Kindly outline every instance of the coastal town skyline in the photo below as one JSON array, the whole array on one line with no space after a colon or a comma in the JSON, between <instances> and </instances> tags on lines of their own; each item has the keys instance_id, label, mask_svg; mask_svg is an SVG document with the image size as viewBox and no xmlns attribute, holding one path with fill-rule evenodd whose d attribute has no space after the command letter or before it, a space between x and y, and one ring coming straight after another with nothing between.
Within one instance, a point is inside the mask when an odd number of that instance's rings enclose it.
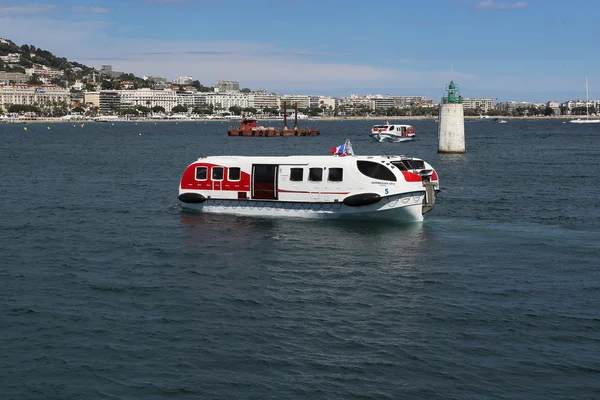
<instances>
[{"instance_id":1,"label":"coastal town skyline","mask_svg":"<svg viewBox=\"0 0 600 400\"><path fill-rule=\"evenodd\" d=\"M600 75L595 67L600 56L585 49L593 48L598 31L591 17L600 5L585 0L587 12L576 16L565 15L563 4L556 1L499 1L435 2L426 5L380 1L375 4L358 3L350 6L335 2L261 1L251 7L240 1L140 0L123 3L112 0L89 6L70 0L24 2L0 3L0 37L8 37L18 43L30 43L72 60L97 67L102 64L112 64L115 69L141 75L158 75L170 78L191 75L209 84L220 79L233 79L250 88L262 88L279 93L311 94L318 93L333 96L376 93L395 95L421 95L438 99L449 79L456 79L469 97L493 97L501 101L562 101L584 98L584 77L589 77L591 97L600 86Z\"/></svg>"}]
</instances>

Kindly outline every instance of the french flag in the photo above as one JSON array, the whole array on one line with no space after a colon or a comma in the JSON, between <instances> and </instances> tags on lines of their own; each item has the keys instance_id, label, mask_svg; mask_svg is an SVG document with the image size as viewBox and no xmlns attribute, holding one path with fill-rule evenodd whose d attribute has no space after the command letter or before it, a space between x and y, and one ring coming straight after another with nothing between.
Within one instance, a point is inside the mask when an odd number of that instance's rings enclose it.
<instances>
[{"instance_id":1,"label":"french flag","mask_svg":"<svg viewBox=\"0 0 600 400\"><path fill-rule=\"evenodd\" d=\"M342 157L348 155L354 155L352 147L352 145L349 139L347 139L344 144L341 145L331 149L330 151L332 155L336 155Z\"/></svg>"},{"instance_id":2,"label":"french flag","mask_svg":"<svg viewBox=\"0 0 600 400\"><path fill-rule=\"evenodd\" d=\"M345 156L346 154L346 143L343 144L334 148L331 148L331 154L341 156Z\"/></svg>"}]
</instances>

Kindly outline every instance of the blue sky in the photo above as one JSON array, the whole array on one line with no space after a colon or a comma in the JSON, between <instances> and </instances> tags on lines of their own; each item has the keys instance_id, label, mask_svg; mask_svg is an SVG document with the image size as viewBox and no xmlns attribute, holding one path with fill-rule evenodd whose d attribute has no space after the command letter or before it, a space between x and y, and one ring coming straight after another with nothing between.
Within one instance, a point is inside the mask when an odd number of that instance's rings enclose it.
<instances>
[{"instance_id":1,"label":"blue sky","mask_svg":"<svg viewBox=\"0 0 600 400\"><path fill-rule=\"evenodd\" d=\"M493 97L499 100L560 101L585 97L585 75L589 78L591 97L600 98L600 23L600 2L588 0L472 1L436 0L424 1L382 0L362 1L320 0L104 0L96 2L67 0L9 1L0 0L0 36L20 44L31 44L88 65L112 64L114 70L144 75L160 75L171 79L188 74L209 86L218 79L237 80L242 87L259 88L282 93L305 93L337 95L374 93L439 97L450 78L457 80L464 97Z\"/></svg>"}]
</instances>

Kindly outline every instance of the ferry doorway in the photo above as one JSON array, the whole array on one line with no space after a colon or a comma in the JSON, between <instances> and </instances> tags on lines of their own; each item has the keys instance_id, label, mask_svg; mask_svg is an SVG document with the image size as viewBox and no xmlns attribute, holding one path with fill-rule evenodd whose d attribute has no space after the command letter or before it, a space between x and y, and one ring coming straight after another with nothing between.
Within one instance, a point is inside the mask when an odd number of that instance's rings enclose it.
<instances>
[{"instance_id":1,"label":"ferry doorway","mask_svg":"<svg viewBox=\"0 0 600 400\"><path fill-rule=\"evenodd\" d=\"M252 191L251 195L252 199L271 200L278 200L277 185L278 165L254 164L252 167Z\"/></svg>"}]
</instances>

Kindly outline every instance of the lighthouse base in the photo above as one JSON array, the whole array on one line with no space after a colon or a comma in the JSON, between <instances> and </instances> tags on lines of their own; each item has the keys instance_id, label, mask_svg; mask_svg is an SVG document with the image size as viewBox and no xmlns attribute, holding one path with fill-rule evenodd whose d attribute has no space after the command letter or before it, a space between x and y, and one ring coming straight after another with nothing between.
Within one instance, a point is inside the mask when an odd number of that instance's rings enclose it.
<instances>
[{"instance_id":1,"label":"lighthouse base","mask_svg":"<svg viewBox=\"0 0 600 400\"><path fill-rule=\"evenodd\" d=\"M457 103L452 103L450 104L441 104L439 111L438 136L438 153L465 153L465 144L464 115L463 104Z\"/></svg>"}]
</instances>

